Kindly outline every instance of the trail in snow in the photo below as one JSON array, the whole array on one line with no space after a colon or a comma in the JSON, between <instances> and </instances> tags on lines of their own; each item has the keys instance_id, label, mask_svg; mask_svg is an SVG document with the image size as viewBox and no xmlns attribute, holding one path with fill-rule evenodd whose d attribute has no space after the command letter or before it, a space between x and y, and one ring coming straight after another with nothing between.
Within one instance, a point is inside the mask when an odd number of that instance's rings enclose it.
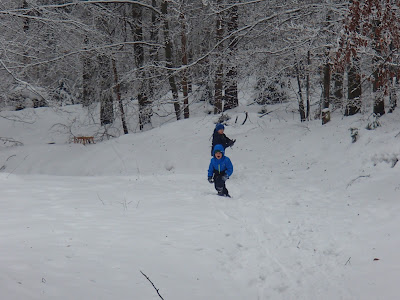
<instances>
[{"instance_id":1,"label":"trail in snow","mask_svg":"<svg viewBox=\"0 0 400 300\"><path fill-rule=\"evenodd\" d=\"M58 285L65 281L75 289L81 283L85 287L76 291L86 293L93 292L97 282L101 282L103 292L111 296L116 291L115 280L108 282L106 278L131 277L140 283L139 268L154 274L171 270L164 289L174 298L179 294L173 284L176 280L186 282L183 274L173 275L171 261L180 264L176 252L193 259L199 263L185 260L193 273L199 275L214 274L206 280L208 288L192 297L199 299L207 296L211 284L214 293L221 292L221 298L232 292L231 299L241 299L245 297L265 299L281 295L306 296L304 289L309 280L302 283L302 279L327 277L325 263L317 261L324 249L312 249L314 226L319 225L311 222L300 223L287 217L306 214L299 204L288 208L286 204L295 201L289 193L259 189L241 194L234 178L229 183L233 193L239 193L232 199L219 197L213 193L213 188L202 177L185 175L159 176L156 182L146 177L139 180L128 177L104 177L92 178L12 176L2 178L2 189L5 199L16 199L2 202L1 228L8 226L14 229L8 232L8 256L3 256L0 265L12 262L16 277L21 269L27 275L14 279L25 284L29 282L50 298L56 295ZM328 282L316 286L326 293L330 288L336 291L337 285L333 286ZM78 263L87 259L92 270L81 270ZM119 282L119 289L131 294L130 284ZM178 186L193 186L198 188L184 189L171 189L171 185L179 182ZM34 275L45 278L47 283L33 282ZM30 211L30 218L24 218L26 209ZM148 265L155 258L156 264ZM34 256L34 260L25 258ZM287 211L294 209L298 212Z\"/></svg>"},{"instance_id":2,"label":"trail in snow","mask_svg":"<svg viewBox=\"0 0 400 300\"><path fill-rule=\"evenodd\" d=\"M87 147L76 145L48 145L38 144L6 149L0 153L4 168L0 178L0 270L0 285L3 295L10 299L145 299L158 298L154 290L140 272L150 276L165 299L376 299L384 295L387 300L397 294L395 281L400 271L398 256L392 251L399 246L398 219L400 208L399 168L387 165L387 159L400 153L400 143L393 139L395 129L382 131L378 134L360 130L360 139L354 146L346 135L351 121L332 122L326 126L311 122L306 126L282 119L259 119L252 114L244 126L232 124L228 129L229 136L238 139L234 149L226 150L236 170L226 184L233 198L218 197L213 186L206 181L206 171L209 161L209 146L206 141L213 127L211 117L178 122L144 133L134 134Z\"/></svg>"}]
</instances>

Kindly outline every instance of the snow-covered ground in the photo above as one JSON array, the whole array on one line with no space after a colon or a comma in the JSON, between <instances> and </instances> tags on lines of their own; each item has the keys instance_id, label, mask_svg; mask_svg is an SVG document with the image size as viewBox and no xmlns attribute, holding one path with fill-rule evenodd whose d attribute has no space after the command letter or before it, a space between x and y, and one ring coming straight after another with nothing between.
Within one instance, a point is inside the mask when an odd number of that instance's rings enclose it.
<instances>
[{"instance_id":1,"label":"snow-covered ground","mask_svg":"<svg viewBox=\"0 0 400 300\"><path fill-rule=\"evenodd\" d=\"M233 148L226 151L234 166L234 175L226 182L232 198L218 197L212 185L207 182L207 170L210 158L210 137L217 117L212 115L192 118L170 123L145 132L135 133L85 146L69 143L70 134L56 126L79 115L79 106L75 106L67 114L47 108L0 113L0 138L13 138L24 145L10 147L13 142L9 140L0 146L0 299L160 299L171 300L202 299L218 300L295 299L398 299L400 271L400 164L395 164L400 155L399 111L381 118L381 126L372 131L365 129L369 119L361 115L345 118L335 115L329 124L322 126L319 120L300 124L298 115L278 110L261 118L253 111L245 124L243 111L232 112L225 131L228 137L238 139ZM353 126L359 129L359 140L353 144L348 130ZM149 280L159 289L159 296Z\"/></svg>"}]
</instances>

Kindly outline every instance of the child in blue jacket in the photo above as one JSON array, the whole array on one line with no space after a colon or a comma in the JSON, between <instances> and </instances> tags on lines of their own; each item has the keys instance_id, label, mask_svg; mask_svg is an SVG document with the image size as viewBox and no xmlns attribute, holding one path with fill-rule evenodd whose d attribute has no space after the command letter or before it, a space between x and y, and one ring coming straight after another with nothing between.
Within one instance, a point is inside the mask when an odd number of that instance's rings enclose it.
<instances>
[{"instance_id":1,"label":"child in blue jacket","mask_svg":"<svg viewBox=\"0 0 400 300\"><path fill-rule=\"evenodd\" d=\"M215 188L218 192L218 195L230 197L227 189L225 185L225 181L232 175L233 171L233 166L231 161L228 157L224 155L224 147L220 144L215 145L213 152L213 158L211 159L208 171L208 180L210 183L214 183Z\"/></svg>"}]
</instances>

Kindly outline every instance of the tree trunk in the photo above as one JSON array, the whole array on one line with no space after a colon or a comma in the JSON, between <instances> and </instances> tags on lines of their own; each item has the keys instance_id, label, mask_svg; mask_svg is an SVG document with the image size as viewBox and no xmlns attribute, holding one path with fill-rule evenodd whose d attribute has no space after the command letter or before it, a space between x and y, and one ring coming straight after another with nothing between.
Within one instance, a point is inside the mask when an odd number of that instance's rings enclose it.
<instances>
[{"instance_id":1,"label":"tree trunk","mask_svg":"<svg viewBox=\"0 0 400 300\"><path fill-rule=\"evenodd\" d=\"M308 51L307 54L307 61L306 86L306 119L309 120L310 120L310 81L310 72L311 62L310 55L310 51Z\"/></svg>"},{"instance_id":2,"label":"tree trunk","mask_svg":"<svg viewBox=\"0 0 400 300\"><path fill-rule=\"evenodd\" d=\"M237 46L238 42L235 32L238 28L238 8L235 4L229 11L228 20L228 34L233 34L230 40L228 56L230 60L229 69L227 73L227 87L225 91L225 96L224 111L234 108L238 106L238 99L237 76L238 74L237 69L237 65L235 57L237 50Z\"/></svg>"},{"instance_id":3,"label":"tree trunk","mask_svg":"<svg viewBox=\"0 0 400 300\"><path fill-rule=\"evenodd\" d=\"M82 107L88 107L95 102L96 98L94 84L96 73L94 63L92 60L94 53L90 52L83 52L82 57ZM89 39L85 38L84 44L88 46L88 40ZM86 51L86 46L85 49Z\"/></svg>"},{"instance_id":4,"label":"tree trunk","mask_svg":"<svg viewBox=\"0 0 400 300\"><path fill-rule=\"evenodd\" d=\"M334 72L332 76L334 86L332 103L334 108L337 108L342 106L343 102L343 80L344 78L343 73L335 72Z\"/></svg>"},{"instance_id":5,"label":"tree trunk","mask_svg":"<svg viewBox=\"0 0 400 300\"><path fill-rule=\"evenodd\" d=\"M373 83L374 101L374 105L373 112L377 115L381 116L385 114L385 113L384 92L382 87L379 82L375 81ZM380 75L375 75L378 76Z\"/></svg>"},{"instance_id":6,"label":"tree trunk","mask_svg":"<svg viewBox=\"0 0 400 300\"><path fill-rule=\"evenodd\" d=\"M323 94L322 113L322 126L330 121L330 113L329 109L330 101L330 73L330 65L327 61L324 67L323 90Z\"/></svg>"},{"instance_id":7,"label":"tree trunk","mask_svg":"<svg viewBox=\"0 0 400 300\"><path fill-rule=\"evenodd\" d=\"M229 85L226 89L225 92L225 96L224 111L234 108L238 106L238 99L237 78L237 67L231 67L228 72L227 75Z\"/></svg>"},{"instance_id":8,"label":"tree trunk","mask_svg":"<svg viewBox=\"0 0 400 300\"><path fill-rule=\"evenodd\" d=\"M384 94L383 90L384 84L384 76L381 71L380 61L381 53L379 35L376 33L380 25L380 20L374 20L372 29L374 33L374 37L373 48L376 54L376 55L373 59L373 66L374 70L373 75L374 79L373 80L373 91L375 99L374 100L374 105L373 112L377 115L381 116L385 114Z\"/></svg>"},{"instance_id":9,"label":"tree trunk","mask_svg":"<svg viewBox=\"0 0 400 300\"><path fill-rule=\"evenodd\" d=\"M327 124L330 120L330 94L331 74L330 55L330 51L329 40L330 40L327 36L327 43L325 49L325 63L323 73L323 95L321 115L322 125ZM326 13L326 28L329 28L329 24L331 23L332 18L331 13L332 13L329 9Z\"/></svg>"},{"instance_id":10,"label":"tree trunk","mask_svg":"<svg viewBox=\"0 0 400 300\"><path fill-rule=\"evenodd\" d=\"M147 80L141 79L146 77L144 71L138 71L137 73L140 80L138 84L139 87L137 96L139 108L139 129L143 131L145 124L151 124L152 108L152 104L147 95ZM143 20L142 7L133 4L132 9L132 16L134 20L133 31L133 37L134 41L139 42L143 41L143 33L142 24ZM136 43L134 47L135 60L136 68L139 69L143 67L145 58L144 55L144 49L142 44Z\"/></svg>"},{"instance_id":11,"label":"tree trunk","mask_svg":"<svg viewBox=\"0 0 400 300\"><path fill-rule=\"evenodd\" d=\"M224 64L220 63L217 68L216 73L215 85L214 106L214 114L218 114L222 112L222 108L223 88L223 65Z\"/></svg>"},{"instance_id":12,"label":"tree trunk","mask_svg":"<svg viewBox=\"0 0 400 300\"><path fill-rule=\"evenodd\" d=\"M110 60L108 56L103 54L104 55L98 55L99 77L98 84L100 88L100 102L101 106L100 111L100 121L102 126L113 123L114 119L113 99L111 90L112 86L110 79L111 75Z\"/></svg>"},{"instance_id":13,"label":"tree trunk","mask_svg":"<svg viewBox=\"0 0 400 300\"><path fill-rule=\"evenodd\" d=\"M150 36L150 40L155 43L158 41L159 23L158 14L157 16L154 10L152 10L151 15L151 23ZM158 57L156 48L155 47L151 47L149 51L150 58L151 62L153 62L158 61ZM153 8L157 8L157 0L151 0L152 6Z\"/></svg>"},{"instance_id":14,"label":"tree trunk","mask_svg":"<svg viewBox=\"0 0 400 300\"><path fill-rule=\"evenodd\" d=\"M217 49L217 64L218 64L215 75L215 84L214 107L214 114L218 114L222 112L223 90L223 65L222 61L223 43L222 41L223 37L223 17L221 12L218 12L217 16L216 29L216 43L218 44ZM221 0L219 0L217 9L220 10Z\"/></svg>"},{"instance_id":15,"label":"tree trunk","mask_svg":"<svg viewBox=\"0 0 400 300\"><path fill-rule=\"evenodd\" d=\"M390 106L389 113L391 113L394 111L397 106L397 95L396 90L397 78L393 78L389 83L389 96Z\"/></svg>"},{"instance_id":16,"label":"tree trunk","mask_svg":"<svg viewBox=\"0 0 400 300\"><path fill-rule=\"evenodd\" d=\"M302 91L300 77L300 75L297 63L296 62L295 67L297 78L298 87L299 103L299 110L301 122L302 122L306 121L306 117L304 103Z\"/></svg>"},{"instance_id":17,"label":"tree trunk","mask_svg":"<svg viewBox=\"0 0 400 300\"><path fill-rule=\"evenodd\" d=\"M158 36L160 25L158 14L157 15L153 9L151 15L150 41L157 45L158 41ZM156 93L155 83L152 74L151 69L149 69L148 74L150 75L147 81L147 90L150 101L154 101ZM158 58L158 53L156 47L150 47L149 52L149 57L150 63L154 63L160 60ZM151 4L153 8L158 9L157 0L151 0ZM153 111L151 106L148 110L149 119L152 115Z\"/></svg>"},{"instance_id":18,"label":"tree trunk","mask_svg":"<svg viewBox=\"0 0 400 300\"><path fill-rule=\"evenodd\" d=\"M187 43L185 17L184 13L181 11L180 15L181 27L181 39L182 63L184 67L188 65ZM187 69L184 69L182 76L182 86L183 94L184 100L183 98L184 110L184 117L185 119L189 118L189 112L188 91L188 84L187 73ZM182 6L181 9L183 9Z\"/></svg>"},{"instance_id":19,"label":"tree trunk","mask_svg":"<svg viewBox=\"0 0 400 300\"><path fill-rule=\"evenodd\" d=\"M101 126L107 125L108 124L112 124L114 120L113 101L113 99L112 94L110 90L103 90L105 91L101 91L100 98L101 103L100 112L100 118Z\"/></svg>"},{"instance_id":20,"label":"tree trunk","mask_svg":"<svg viewBox=\"0 0 400 300\"><path fill-rule=\"evenodd\" d=\"M172 44L170 36L168 20L167 15L168 17L168 0L162 0L161 11L163 15L164 42L165 46L166 66L168 70L168 76L170 87L172 93L175 113L176 115L176 119L179 120L181 119L181 110L179 100L178 89L176 84L175 77L172 70L173 66L173 57Z\"/></svg>"},{"instance_id":21,"label":"tree trunk","mask_svg":"<svg viewBox=\"0 0 400 300\"><path fill-rule=\"evenodd\" d=\"M121 115L121 120L124 132L124 134L128 134L128 130L126 122L125 117L124 109L121 97L120 87L120 83L118 78L118 74L116 64L116 62L114 58L112 58L112 64L114 75L114 80L115 84L114 88L116 95L120 111Z\"/></svg>"},{"instance_id":22,"label":"tree trunk","mask_svg":"<svg viewBox=\"0 0 400 300\"><path fill-rule=\"evenodd\" d=\"M347 104L345 110L345 116L350 116L355 114L359 112L361 108L361 79L359 65L359 59L354 59L348 71L348 99Z\"/></svg>"},{"instance_id":23,"label":"tree trunk","mask_svg":"<svg viewBox=\"0 0 400 300\"><path fill-rule=\"evenodd\" d=\"M26 33L29 29L30 19L28 18L24 18L23 21L23 31ZM20 7L24 10L28 8L28 4L26 0L23 0L22 7Z\"/></svg>"}]
</instances>

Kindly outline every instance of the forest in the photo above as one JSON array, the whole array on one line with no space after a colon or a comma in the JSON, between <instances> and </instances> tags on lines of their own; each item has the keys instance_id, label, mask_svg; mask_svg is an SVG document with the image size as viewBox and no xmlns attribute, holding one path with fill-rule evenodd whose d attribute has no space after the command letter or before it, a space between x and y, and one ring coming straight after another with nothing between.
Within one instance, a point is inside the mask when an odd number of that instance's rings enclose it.
<instances>
[{"instance_id":1,"label":"forest","mask_svg":"<svg viewBox=\"0 0 400 300\"><path fill-rule=\"evenodd\" d=\"M271 106L278 103L295 102L300 122L321 118L322 125L330 121L331 112L337 111L345 117L359 113L370 114L377 118L394 110L397 105L397 94L400 34L399 27L400 14L399 1L385 0L346 1L342 0L258 0L242 1L224 0L185 1L153 0L135 1L87 0L3 0L0 4L1 49L0 54L0 110L19 110L28 107L57 107L80 104L90 112L100 110L93 121L104 127L117 126L117 135L152 128L152 117L161 110L163 115L177 120L189 118L195 108L192 104L204 101L208 114L221 114L240 105L239 92L245 87L252 104L260 106L260 114L268 113Z\"/></svg>"},{"instance_id":2,"label":"forest","mask_svg":"<svg viewBox=\"0 0 400 300\"><path fill-rule=\"evenodd\" d=\"M400 244L400 135L397 99L399 92L400 0L41 0L0 0L0 299L60 300L81 299L255 300L278 299L319 300L356 299L399 299L400 257L396 250ZM223 163L228 156L235 171L225 178L230 197L221 197L207 171L216 157L211 155L214 131L223 122L225 135L236 142L225 149Z\"/></svg>"}]
</instances>

